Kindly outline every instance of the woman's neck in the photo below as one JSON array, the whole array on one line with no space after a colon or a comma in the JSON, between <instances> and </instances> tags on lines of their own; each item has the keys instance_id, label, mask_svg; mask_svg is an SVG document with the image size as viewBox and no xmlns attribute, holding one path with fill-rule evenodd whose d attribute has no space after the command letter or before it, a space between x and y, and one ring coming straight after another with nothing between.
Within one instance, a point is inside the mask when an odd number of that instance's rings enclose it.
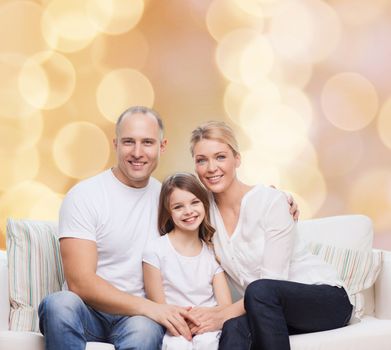
<instances>
[{"instance_id":1,"label":"woman's neck","mask_svg":"<svg viewBox=\"0 0 391 350\"><path fill-rule=\"evenodd\" d=\"M224 192L216 193L214 194L214 198L219 208L226 208L228 207L233 208L240 207L241 201L244 196L252 187L243 183L236 179L232 183Z\"/></svg>"}]
</instances>

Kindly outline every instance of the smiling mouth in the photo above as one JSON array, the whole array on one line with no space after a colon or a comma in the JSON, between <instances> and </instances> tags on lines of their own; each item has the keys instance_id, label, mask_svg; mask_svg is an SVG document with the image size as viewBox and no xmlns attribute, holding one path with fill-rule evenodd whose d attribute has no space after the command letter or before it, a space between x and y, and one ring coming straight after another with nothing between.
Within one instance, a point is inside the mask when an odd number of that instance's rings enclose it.
<instances>
[{"instance_id":1,"label":"smiling mouth","mask_svg":"<svg viewBox=\"0 0 391 350\"><path fill-rule=\"evenodd\" d=\"M213 176L207 177L208 182L211 183L215 183L219 182L219 180L224 176L222 175L215 175Z\"/></svg>"},{"instance_id":2,"label":"smiling mouth","mask_svg":"<svg viewBox=\"0 0 391 350\"><path fill-rule=\"evenodd\" d=\"M192 217L185 219L182 220L183 222L188 223L192 223L196 221L198 217L199 216L192 216Z\"/></svg>"},{"instance_id":3,"label":"smiling mouth","mask_svg":"<svg viewBox=\"0 0 391 350\"><path fill-rule=\"evenodd\" d=\"M128 161L129 164L134 168L139 169L137 168L142 168L146 163L147 162L133 161Z\"/></svg>"}]
</instances>

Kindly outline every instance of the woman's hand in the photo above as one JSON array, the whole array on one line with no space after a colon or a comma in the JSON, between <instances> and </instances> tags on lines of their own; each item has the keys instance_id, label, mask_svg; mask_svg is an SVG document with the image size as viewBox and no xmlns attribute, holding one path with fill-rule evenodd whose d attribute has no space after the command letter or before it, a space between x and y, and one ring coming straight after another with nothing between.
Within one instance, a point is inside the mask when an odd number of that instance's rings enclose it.
<instances>
[{"instance_id":1,"label":"woman's hand","mask_svg":"<svg viewBox=\"0 0 391 350\"><path fill-rule=\"evenodd\" d=\"M195 307L189 311L189 315L195 319L200 323L198 327L192 323L189 324L190 330L192 334L200 334L213 331L221 330L225 321L224 314L224 306L217 306L215 307Z\"/></svg>"}]
</instances>

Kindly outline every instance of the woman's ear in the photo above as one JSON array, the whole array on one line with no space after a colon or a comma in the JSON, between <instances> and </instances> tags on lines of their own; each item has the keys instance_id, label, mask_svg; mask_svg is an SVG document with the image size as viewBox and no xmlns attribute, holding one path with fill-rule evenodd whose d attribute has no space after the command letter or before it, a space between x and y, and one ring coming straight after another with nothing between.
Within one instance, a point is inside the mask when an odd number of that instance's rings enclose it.
<instances>
[{"instance_id":1,"label":"woman's ear","mask_svg":"<svg viewBox=\"0 0 391 350\"><path fill-rule=\"evenodd\" d=\"M241 164L241 156L238 152L235 156L235 167L238 168Z\"/></svg>"}]
</instances>

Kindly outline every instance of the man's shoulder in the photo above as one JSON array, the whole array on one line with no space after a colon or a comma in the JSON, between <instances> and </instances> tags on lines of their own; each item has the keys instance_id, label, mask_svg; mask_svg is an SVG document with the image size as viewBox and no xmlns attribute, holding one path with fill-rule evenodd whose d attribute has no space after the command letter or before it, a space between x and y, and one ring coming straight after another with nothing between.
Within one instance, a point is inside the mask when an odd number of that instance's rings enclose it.
<instances>
[{"instance_id":1,"label":"man's shoulder","mask_svg":"<svg viewBox=\"0 0 391 350\"><path fill-rule=\"evenodd\" d=\"M81 194L91 195L95 194L100 193L99 188L99 187L104 186L104 182L107 181L108 176L109 178L109 173L107 173L111 170L109 169L90 177L82 180L76 184L68 191L68 195L83 195Z\"/></svg>"}]
</instances>

